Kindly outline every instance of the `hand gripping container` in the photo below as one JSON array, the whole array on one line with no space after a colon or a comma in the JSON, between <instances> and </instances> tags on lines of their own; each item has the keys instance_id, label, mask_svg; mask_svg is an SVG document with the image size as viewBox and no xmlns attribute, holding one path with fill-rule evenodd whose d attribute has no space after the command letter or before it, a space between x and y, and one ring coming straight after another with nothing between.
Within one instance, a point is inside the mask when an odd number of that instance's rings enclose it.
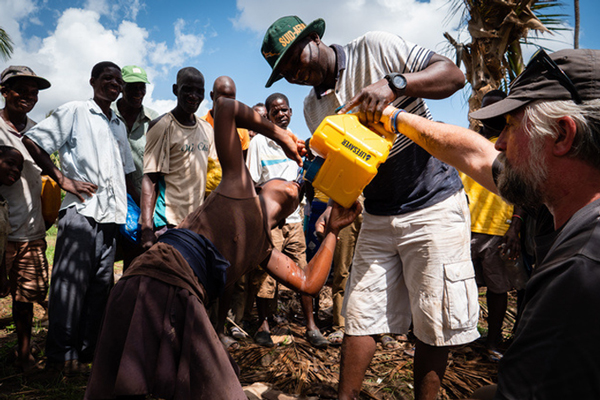
<instances>
[{"instance_id":1,"label":"hand gripping container","mask_svg":"<svg viewBox=\"0 0 600 400\"><path fill-rule=\"evenodd\" d=\"M355 114L345 114L326 117L321 123L310 140L310 148L315 157L314 161L305 161L303 174L305 179L311 182L314 187L320 190L343 207L348 208L355 202L364 189L376 175L378 166L386 160L397 135L382 131L383 137L361 124Z\"/></svg>"}]
</instances>

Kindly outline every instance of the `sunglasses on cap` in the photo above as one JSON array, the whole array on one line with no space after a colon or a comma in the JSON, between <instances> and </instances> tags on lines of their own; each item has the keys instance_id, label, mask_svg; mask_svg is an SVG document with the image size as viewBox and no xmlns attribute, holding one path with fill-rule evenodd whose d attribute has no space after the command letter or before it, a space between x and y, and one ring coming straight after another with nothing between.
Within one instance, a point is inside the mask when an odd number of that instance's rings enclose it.
<instances>
[{"instance_id":1,"label":"sunglasses on cap","mask_svg":"<svg viewBox=\"0 0 600 400\"><path fill-rule=\"evenodd\" d=\"M541 74L547 74L557 81L570 92L573 101L577 104L581 104L582 100L578 91L572 81L568 76L542 48L536 51L528 63L523 74L524 75L531 70L541 69Z\"/></svg>"},{"instance_id":2,"label":"sunglasses on cap","mask_svg":"<svg viewBox=\"0 0 600 400\"><path fill-rule=\"evenodd\" d=\"M525 69L513 83L513 86L517 85L517 82L527 79L531 74L541 74L546 76L546 78L552 78L570 92L572 100L577 104L581 104L582 100L580 95L577 89L569 77L544 50L540 48L532 56ZM481 120L482 124L487 128L499 133L503 130L506 124L505 115Z\"/></svg>"}]
</instances>

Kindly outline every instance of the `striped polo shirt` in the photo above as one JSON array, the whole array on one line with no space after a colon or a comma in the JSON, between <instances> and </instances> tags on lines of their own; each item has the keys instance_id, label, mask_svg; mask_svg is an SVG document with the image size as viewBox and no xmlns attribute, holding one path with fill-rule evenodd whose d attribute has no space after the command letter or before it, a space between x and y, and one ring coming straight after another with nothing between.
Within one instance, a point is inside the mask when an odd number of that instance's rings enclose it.
<instances>
[{"instance_id":1,"label":"striped polo shirt","mask_svg":"<svg viewBox=\"0 0 600 400\"><path fill-rule=\"evenodd\" d=\"M307 125L313 133L324 118L333 114L336 108L346 103L363 88L384 78L386 74L395 72L406 73L417 72L425 69L434 53L417 45L405 41L397 35L384 32L370 32L344 46L332 45L337 55L338 78L335 88L324 92L314 87L304 101L304 113ZM379 167L379 172L370 184L364 190L366 212L377 215L397 215L425 208L444 200L462 188L462 183L455 169L431 156L404 135L399 134L386 162ZM422 98L400 96L392 104L409 112L431 119L430 111Z\"/></svg>"}]
</instances>

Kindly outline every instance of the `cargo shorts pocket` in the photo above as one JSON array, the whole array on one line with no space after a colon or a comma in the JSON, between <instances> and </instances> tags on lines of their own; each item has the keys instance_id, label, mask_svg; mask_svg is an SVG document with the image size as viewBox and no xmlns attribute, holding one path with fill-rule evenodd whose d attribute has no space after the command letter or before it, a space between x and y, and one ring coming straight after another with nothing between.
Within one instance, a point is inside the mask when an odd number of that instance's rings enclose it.
<instances>
[{"instance_id":1,"label":"cargo shorts pocket","mask_svg":"<svg viewBox=\"0 0 600 400\"><path fill-rule=\"evenodd\" d=\"M475 273L471 260L452 263L444 264L444 272L445 276L444 283L443 312L445 326L451 329L458 329L473 328L477 326L479 309L478 296L478 291L475 279Z\"/></svg>"}]
</instances>

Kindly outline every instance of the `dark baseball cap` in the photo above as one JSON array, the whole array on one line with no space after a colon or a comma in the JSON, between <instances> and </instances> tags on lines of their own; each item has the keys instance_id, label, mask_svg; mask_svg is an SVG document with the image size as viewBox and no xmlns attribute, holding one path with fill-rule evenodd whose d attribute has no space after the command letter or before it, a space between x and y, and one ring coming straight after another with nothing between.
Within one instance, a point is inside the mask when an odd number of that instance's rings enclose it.
<instances>
[{"instance_id":1,"label":"dark baseball cap","mask_svg":"<svg viewBox=\"0 0 600 400\"><path fill-rule=\"evenodd\" d=\"M511 84L508 96L503 100L480 109L470 114L471 118L482 120L505 115L535 101L542 100L552 101L557 100L572 100L577 103L600 98L600 50L584 49L567 49L548 54L544 50L540 50L532 57L524 71Z\"/></svg>"},{"instance_id":2,"label":"dark baseball cap","mask_svg":"<svg viewBox=\"0 0 600 400\"><path fill-rule=\"evenodd\" d=\"M36 75L32 69L26 66L10 66L1 72L0 79L0 86L4 86L6 82L12 79L20 77L24 77L31 78L35 80L38 86L39 90L48 89L51 85L49 81L43 78Z\"/></svg>"}]
</instances>

